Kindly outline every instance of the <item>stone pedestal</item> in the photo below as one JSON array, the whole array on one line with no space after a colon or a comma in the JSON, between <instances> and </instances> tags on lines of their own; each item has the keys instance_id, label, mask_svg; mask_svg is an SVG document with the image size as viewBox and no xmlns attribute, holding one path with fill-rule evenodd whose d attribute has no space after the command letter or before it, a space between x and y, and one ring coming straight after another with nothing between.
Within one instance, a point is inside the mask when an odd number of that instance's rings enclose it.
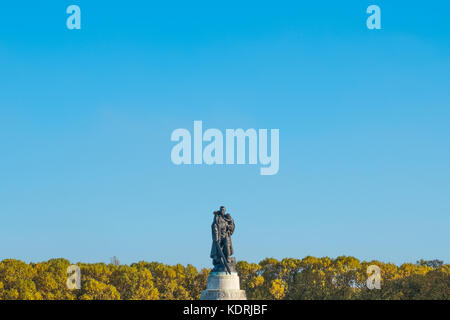
<instances>
[{"instance_id":1,"label":"stone pedestal","mask_svg":"<svg viewBox=\"0 0 450 320\"><path fill-rule=\"evenodd\" d=\"M207 286L206 290L202 291L201 295L200 300L246 300L246 294L244 290L240 290L240 285L239 278L237 272L232 272L231 275L225 272L210 272L209 276L207 280Z\"/></svg>"}]
</instances>

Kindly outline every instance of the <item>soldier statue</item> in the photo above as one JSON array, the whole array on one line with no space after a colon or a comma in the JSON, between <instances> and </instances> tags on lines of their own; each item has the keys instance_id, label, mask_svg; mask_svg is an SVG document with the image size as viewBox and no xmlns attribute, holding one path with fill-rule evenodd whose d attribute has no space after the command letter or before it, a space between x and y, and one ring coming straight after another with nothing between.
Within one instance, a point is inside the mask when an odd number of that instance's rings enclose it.
<instances>
[{"instance_id":1,"label":"soldier statue","mask_svg":"<svg viewBox=\"0 0 450 320\"><path fill-rule=\"evenodd\" d=\"M234 257L230 257L234 254L231 237L235 229L235 225L231 215L226 213L226 208L222 205L218 211L214 211L214 217L212 225L212 239L213 241L210 256L213 260L214 267L212 272L228 272L226 273L236 272L236 262Z\"/></svg>"}]
</instances>

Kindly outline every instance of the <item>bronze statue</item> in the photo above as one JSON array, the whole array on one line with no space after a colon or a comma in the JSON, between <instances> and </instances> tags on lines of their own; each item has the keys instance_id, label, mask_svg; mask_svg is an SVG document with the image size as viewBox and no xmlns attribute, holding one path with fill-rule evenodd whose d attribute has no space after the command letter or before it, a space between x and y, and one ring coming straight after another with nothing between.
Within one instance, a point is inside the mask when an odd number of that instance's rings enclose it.
<instances>
[{"instance_id":1,"label":"bronze statue","mask_svg":"<svg viewBox=\"0 0 450 320\"><path fill-rule=\"evenodd\" d=\"M236 263L235 258L231 257L234 253L232 244L231 237L235 229L235 225L231 215L226 213L226 208L222 205L218 211L214 211L214 217L212 225L212 240L213 240L210 257L212 258L214 267L212 272L227 272L231 274L231 272L236 272Z\"/></svg>"}]
</instances>

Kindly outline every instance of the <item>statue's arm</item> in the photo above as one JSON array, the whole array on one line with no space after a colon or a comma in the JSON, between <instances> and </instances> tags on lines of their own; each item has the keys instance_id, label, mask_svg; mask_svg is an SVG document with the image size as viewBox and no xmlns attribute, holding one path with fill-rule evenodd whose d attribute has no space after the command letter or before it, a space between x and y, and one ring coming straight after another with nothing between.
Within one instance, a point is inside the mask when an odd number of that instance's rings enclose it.
<instances>
[{"instance_id":1,"label":"statue's arm","mask_svg":"<svg viewBox=\"0 0 450 320\"><path fill-rule=\"evenodd\" d=\"M219 233L218 226L214 219L212 226L212 239L213 241L218 242L219 240Z\"/></svg>"},{"instance_id":2,"label":"statue's arm","mask_svg":"<svg viewBox=\"0 0 450 320\"><path fill-rule=\"evenodd\" d=\"M232 219L231 215L229 215L230 222L228 228L231 236L234 232L235 228L235 224L233 218Z\"/></svg>"}]
</instances>

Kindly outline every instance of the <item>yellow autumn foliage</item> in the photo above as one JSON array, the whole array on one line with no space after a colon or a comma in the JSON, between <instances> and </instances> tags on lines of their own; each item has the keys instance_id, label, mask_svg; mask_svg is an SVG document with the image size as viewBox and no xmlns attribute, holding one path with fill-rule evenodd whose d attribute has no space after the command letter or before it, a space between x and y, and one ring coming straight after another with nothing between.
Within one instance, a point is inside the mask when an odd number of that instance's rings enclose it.
<instances>
[{"instance_id":1,"label":"yellow autumn foliage","mask_svg":"<svg viewBox=\"0 0 450 320\"><path fill-rule=\"evenodd\" d=\"M302 259L286 258L280 261L274 258L266 258L258 263L238 262L237 269L241 283L241 288L245 290L249 299L430 299L450 299L450 266L438 260L427 261L421 260L416 263L405 263L399 266L378 261L359 261L356 257L341 256L334 259L327 257L320 258L309 256ZM121 299L134 300L179 299L186 300L199 299L201 293L205 288L210 269L198 269L191 265L184 266L180 264L171 266L157 262L140 262L129 265L121 265L98 263L89 264L83 263L76 263L81 272L81 290L70 290L66 287L67 267L72 264L67 259L52 259L48 261L28 264L18 260L6 259L0 262L0 299L45 300L112 300ZM370 265L377 265L381 273L381 289L370 290L366 284L368 278L367 269Z\"/></svg>"}]
</instances>

